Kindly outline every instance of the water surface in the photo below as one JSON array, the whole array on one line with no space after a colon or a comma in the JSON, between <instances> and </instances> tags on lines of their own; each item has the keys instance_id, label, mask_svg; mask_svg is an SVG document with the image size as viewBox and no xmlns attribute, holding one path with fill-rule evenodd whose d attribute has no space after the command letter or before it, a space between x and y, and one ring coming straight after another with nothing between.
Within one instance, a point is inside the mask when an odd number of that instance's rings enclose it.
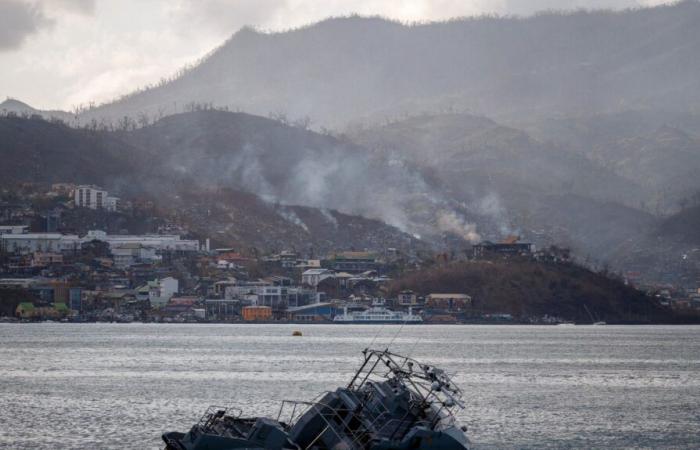
<instances>
[{"instance_id":1,"label":"water surface","mask_svg":"<svg viewBox=\"0 0 700 450\"><path fill-rule=\"evenodd\" d=\"M238 406L248 413L276 414L282 399L308 399L347 382L361 359L360 350L374 341L374 347L385 347L393 340L392 349L441 366L450 372L465 392L467 407L460 416L477 448L647 448L700 449L700 327L625 326L583 327L489 326L407 326L398 333L399 326L306 325L43 324L0 324L0 447L15 449L161 449L160 434L166 430L187 430L210 404ZM304 337L291 337L295 329L303 331Z\"/></svg>"}]
</instances>

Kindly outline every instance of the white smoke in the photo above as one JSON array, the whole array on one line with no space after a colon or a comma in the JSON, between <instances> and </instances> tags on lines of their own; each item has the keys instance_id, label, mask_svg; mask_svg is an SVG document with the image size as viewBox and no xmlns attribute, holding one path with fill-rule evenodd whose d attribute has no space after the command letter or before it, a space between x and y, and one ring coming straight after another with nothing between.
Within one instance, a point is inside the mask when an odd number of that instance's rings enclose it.
<instances>
[{"instance_id":1,"label":"white smoke","mask_svg":"<svg viewBox=\"0 0 700 450\"><path fill-rule=\"evenodd\" d=\"M512 226L508 219L507 211L501 202L499 195L493 192L491 192L473 204L473 210L479 214L488 217L493 220L501 235L507 236L515 233Z\"/></svg>"},{"instance_id":2,"label":"white smoke","mask_svg":"<svg viewBox=\"0 0 700 450\"><path fill-rule=\"evenodd\" d=\"M441 231L454 233L470 243L476 243L481 241L481 237L477 232L476 225L467 221L466 219L455 211L442 210L438 212L437 221L437 226Z\"/></svg>"},{"instance_id":3,"label":"white smoke","mask_svg":"<svg viewBox=\"0 0 700 450\"><path fill-rule=\"evenodd\" d=\"M307 226L299 217L293 210L283 207L279 207L276 212L283 218L289 222L294 224L300 227L307 233L309 233L309 230Z\"/></svg>"},{"instance_id":4,"label":"white smoke","mask_svg":"<svg viewBox=\"0 0 700 450\"><path fill-rule=\"evenodd\" d=\"M338 228L338 222L331 211L329 209L325 208L321 208L320 211L321 213L328 222L332 224L334 228Z\"/></svg>"}]
</instances>

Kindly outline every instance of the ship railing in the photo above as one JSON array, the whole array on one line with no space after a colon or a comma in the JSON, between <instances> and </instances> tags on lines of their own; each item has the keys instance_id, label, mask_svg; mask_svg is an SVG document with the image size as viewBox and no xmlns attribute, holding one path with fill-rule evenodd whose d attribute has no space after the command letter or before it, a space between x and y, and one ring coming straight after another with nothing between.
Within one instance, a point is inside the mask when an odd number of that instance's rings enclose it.
<instances>
[{"instance_id":1,"label":"ship railing","mask_svg":"<svg viewBox=\"0 0 700 450\"><path fill-rule=\"evenodd\" d=\"M211 405L207 409L198 422L198 426L203 429L209 429L213 423L227 415L231 416L237 419L242 415L242 410L236 407L226 406L222 406ZM229 414L232 410L235 414Z\"/></svg>"},{"instance_id":2,"label":"ship railing","mask_svg":"<svg viewBox=\"0 0 700 450\"><path fill-rule=\"evenodd\" d=\"M358 432L348 427L348 414L354 414L353 410L346 408L336 408L320 402L314 402L290 400L283 400L277 420L279 422L282 417L283 411L286 405L291 405L292 409L292 414L290 417L290 427L300 417L307 412L313 410L324 420L325 426L314 438L306 448L312 448L317 441L329 430L334 433L339 442L345 441L348 437L352 446L346 450L351 450L363 448L362 441L367 436L367 432ZM341 435L338 431L339 429L345 436ZM345 412L345 416L339 414Z\"/></svg>"}]
</instances>

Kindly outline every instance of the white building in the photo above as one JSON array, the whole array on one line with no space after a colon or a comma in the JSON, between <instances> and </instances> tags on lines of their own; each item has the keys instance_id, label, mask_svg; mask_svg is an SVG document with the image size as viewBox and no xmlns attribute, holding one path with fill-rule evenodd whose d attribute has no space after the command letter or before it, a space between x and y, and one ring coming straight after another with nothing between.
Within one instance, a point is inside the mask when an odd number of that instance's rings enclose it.
<instances>
[{"instance_id":1,"label":"white building","mask_svg":"<svg viewBox=\"0 0 700 450\"><path fill-rule=\"evenodd\" d=\"M5 234L23 234L27 233L28 226L24 225L0 225L0 235Z\"/></svg>"},{"instance_id":2,"label":"white building","mask_svg":"<svg viewBox=\"0 0 700 450\"><path fill-rule=\"evenodd\" d=\"M321 268L311 269L307 270L302 273L302 284L308 286L317 287L320 282L325 279L333 276L334 272L330 270Z\"/></svg>"},{"instance_id":3,"label":"white building","mask_svg":"<svg viewBox=\"0 0 700 450\"><path fill-rule=\"evenodd\" d=\"M166 277L149 283L149 300L152 306L160 307L166 305L170 299L179 291L179 283L177 279L172 277Z\"/></svg>"},{"instance_id":4,"label":"white building","mask_svg":"<svg viewBox=\"0 0 700 450\"><path fill-rule=\"evenodd\" d=\"M115 266L122 268L127 267L142 262L157 262L162 260L162 256L158 255L154 247L143 246L141 243L125 243L125 244L109 246L114 260Z\"/></svg>"},{"instance_id":5,"label":"white building","mask_svg":"<svg viewBox=\"0 0 700 450\"><path fill-rule=\"evenodd\" d=\"M75 235L63 235L59 233L26 233L24 234L4 234L0 235L0 247L5 251L9 253L24 254L28 254L36 252L58 252L75 250L80 248L81 242L80 238Z\"/></svg>"},{"instance_id":6,"label":"white building","mask_svg":"<svg viewBox=\"0 0 700 450\"><path fill-rule=\"evenodd\" d=\"M199 242L195 240L183 240L177 235L161 235L157 234L149 235L107 235L104 231L92 230L82 239L88 241L96 240L105 242L111 247L109 249L123 247L126 245L140 244L142 247L155 249L157 251L199 251L200 247Z\"/></svg>"},{"instance_id":7,"label":"white building","mask_svg":"<svg viewBox=\"0 0 700 450\"><path fill-rule=\"evenodd\" d=\"M74 202L76 206L94 209L104 209L108 211L116 211L118 208L119 197L109 196L107 191L96 186L86 185L79 185L74 191Z\"/></svg>"}]
</instances>

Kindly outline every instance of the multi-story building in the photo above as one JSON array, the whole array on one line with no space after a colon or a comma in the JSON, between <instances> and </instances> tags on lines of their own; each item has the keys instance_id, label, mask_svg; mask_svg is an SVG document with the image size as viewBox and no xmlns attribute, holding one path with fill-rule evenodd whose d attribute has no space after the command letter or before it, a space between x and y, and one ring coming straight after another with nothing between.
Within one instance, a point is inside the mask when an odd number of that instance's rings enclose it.
<instances>
[{"instance_id":1,"label":"multi-story building","mask_svg":"<svg viewBox=\"0 0 700 450\"><path fill-rule=\"evenodd\" d=\"M320 282L327 278L333 277L334 272L328 269L318 268L308 269L302 273L302 284L308 286L317 287Z\"/></svg>"},{"instance_id":2,"label":"multi-story building","mask_svg":"<svg viewBox=\"0 0 700 450\"><path fill-rule=\"evenodd\" d=\"M107 191L96 186L88 185L80 185L74 189L74 202L76 206L94 209L103 209L109 211L116 211L118 208L119 197L109 196Z\"/></svg>"}]
</instances>

